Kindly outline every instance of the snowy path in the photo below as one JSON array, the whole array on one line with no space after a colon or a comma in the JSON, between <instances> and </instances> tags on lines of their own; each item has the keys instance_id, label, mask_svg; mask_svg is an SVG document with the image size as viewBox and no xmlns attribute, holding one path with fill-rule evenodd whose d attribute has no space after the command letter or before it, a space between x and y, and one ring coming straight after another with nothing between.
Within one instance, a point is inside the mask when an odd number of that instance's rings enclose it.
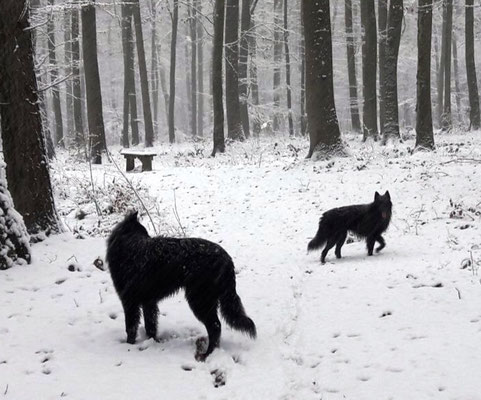
<instances>
[{"instance_id":1,"label":"snowy path","mask_svg":"<svg viewBox=\"0 0 481 400\"><path fill-rule=\"evenodd\" d=\"M363 158L314 163L292 160L269 149L260 165L216 166L212 160L195 160L192 166L159 157L153 173L128 175L149 187L150 194L163 206L168 223L176 222L171 213L175 188L178 214L189 235L203 237L221 243L236 261L238 291L248 313L257 324L259 338L254 342L224 326L221 347L204 363L194 362L195 339L205 334L203 326L195 320L181 295L160 303L160 342L146 340L142 329L136 346L125 344L122 310L107 273L94 269L93 260L104 253L104 238L76 240L67 233L34 246L34 264L0 273L0 396L9 399L149 399L153 398L246 399L481 399L479 372L481 365L481 286L476 267L461 269L462 261L471 255L479 262L481 229L480 215L481 176L471 164L461 162L439 163L455 159L445 152L435 155L400 156L394 151L384 156L366 151ZM325 266L319 265L319 254L306 254L307 241L314 235L322 211L336 206L371 201L375 190L390 190L394 205L394 220L386 236L387 246L381 254L367 258L364 243L356 241L343 247L343 259L337 261L331 251ZM450 219L451 199L464 211L463 219ZM74 255L81 270L67 271Z\"/></svg>"}]
</instances>

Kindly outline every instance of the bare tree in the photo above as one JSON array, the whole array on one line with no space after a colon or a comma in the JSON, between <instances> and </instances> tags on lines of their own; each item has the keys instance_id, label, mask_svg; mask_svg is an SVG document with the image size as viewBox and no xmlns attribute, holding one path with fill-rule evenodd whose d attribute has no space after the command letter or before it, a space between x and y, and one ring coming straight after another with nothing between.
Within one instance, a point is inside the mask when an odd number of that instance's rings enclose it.
<instances>
[{"instance_id":1,"label":"bare tree","mask_svg":"<svg viewBox=\"0 0 481 400\"><path fill-rule=\"evenodd\" d=\"M289 48L288 37L289 37L288 26L288 4L287 0L284 0L284 34L285 56L286 77L287 95L288 121L289 125L289 132L290 136L294 136L294 129L292 113L292 107L291 84L291 69Z\"/></svg>"},{"instance_id":2,"label":"bare tree","mask_svg":"<svg viewBox=\"0 0 481 400\"><path fill-rule=\"evenodd\" d=\"M242 0L241 27L239 58L239 88L240 110L243 130L246 138L250 136L249 116L248 109L248 78L247 74L248 68L249 42L248 37L251 24L251 13L250 8L251 0Z\"/></svg>"},{"instance_id":3,"label":"bare tree","mask_svg":"<svg viewBox=\"0 0 481 400\"><path fill-rule=\"evenodd\" d=\"M191 81L190 79L191 86L190 90L191 100L191 127L193 136L197 136L197 99L198 95L197 88L197 24L197 14L196 1L194 1L189 17L190 21L191 57Z\"/></svg>"},{"instance_id":4,"label":"bare tree","mask_svg":"<svg viewBox=\"0 0 481 400\"><path fill-rule=\"evenodd\" d=\"M282 44L283 35L282 22L282 18L283 0L274 0L274 45L273 90L273 99L274 111L272 128L275 133L279 130L280 120L279 111L281 94L280 90L281 80Z\"/></svg>"},{"instance_id":5,"label":"bare tree","mask_svg":"<svg viewBox=\"0 0 481 400\"><path fill-rule=\"evenodd\" d=\"M480 129L481 125L479 96L475 61L474 44L474 0L466 0L465 5L466 5L465 24L465 49L466 67L468 87L470 110L470 123L471 129L475 130Z\"/></svg>"},{"instance_id":6,"label":"bare tree","mask_svg":"<svg viewBox=\"0 0 481 400\"><path fill-rule=\"evenodd\" d=\"M212 60L212 82L214 123L213 132L213 149L212 156L215 156L218 151L222 153L225 151L224 130L224 119L222 75L223 53L224 35L225 0L215 0L214 17L213 57Z\"/></svg>"},{"instance_id":7,"label":"bare tree","mask_svg":"<svg viewBox=\"0 0 481 400\"><path fill-rule=\"evenodd\" d=\"M378 56L379 82L379 127L381 136L384 137L385 115L385 102L386 98L385 89L385 84L386 76L385 78L386 64L386 49L388 29L388 0L378 0L378 44L379 52Z\"/></svg>"},{"instance_id":8,"label":"bare tree","mask_svg":"<svg viewBox=\"0 0 481 400\"><path fill-rule=\"evenodd\" d=\"M430 150L434 148L433 124L432 119L431 86L431 52L432 30L432 11L433 7L432 0L418 0L418 35L417 39L418 49L417 86L416 121L416 148L428 149Z\"/></svg>"},{"instance_id":9,"label":"bare tree","mask_svg":"<svg viewBox=\"0 0 481 400\"><path fill-rule=\"evenodd\" d=\"M325 157L341 151L342 146L334 99L332 60L332 45L329 0L302 0L304 28L306 61L306 79L307 113L309 128L310 146L307 158L313 157L314 152L319 152Z\"/></svg>"},{"instance_id":10,"label":"bare tree","mask_svg":"<svg viewBox=\"0 0 481 400\"><path fill-rule=\"evenodd\" d=\"M202 24L200 20L202 13L202 0L193 0L198 12L197 31L197 56L198 60L197 73L198 101L197 128L197 132L198 136L202 137L203 135L204 119L203 121L204 113L204 71L203 40L203 28Z\"/></svg>"},{"instance_id":11,"label":"bare tree","mask_svg":"<svg viewBox=\"0 0 481 400\"><path fill-rule=\"evenodd\" d=\"M169 111L168 115L169 121L169 139L170 143L175 143L175 94L176 84L175 80L176 72L176 49L177 41L178 19L178 9L179 7L178 0L173 0L172 30L171 37L171 46L170 69L170 80Z\"/></svg>"},{"instance_id":12,"label":"bare tree","mask_svg":"<svg viewBox=\"0 0 481 400\"><path fill-rule=\"evenodd\" d=\"M363 137L365 141L370 137L377 141L378 136L377 119L376 81L376 63L377 56L376 21L374 0L361 0L361 8L362 41L362 57L363 95L364 99L363 110Z\"/></svg>"},{"instance_id":13,"label":"bare tree","mask_svg":"<svg viewBox=\"0 0 481 400\"><path fill-rule=\"evenodd\" d=\"M82 6L82 43L87 103L87 108L89 132L89 142L90 156L94 164L102 164L101 152L105 147L105 136L101 89L97 55L97 45L95 1L91 0L91 2Z\"/></svg>"},{"instance_id":14,"label":"bare tree","mask_svg":"<svg viewBox=\"0 0 481 400\"><path fill-rule=\"evenodd\" d=\"M74 132L75 141L78 149L85 147L84 128L82 114L82 97L80 71L80 53L79 30L79 11L78 7L73 7L71 11L71 24L72 46L72 74L73 100Z\"/></svg>"},{"instance_id":15,"label":"bare tree","mask_svg":"<svg viewBox=\"0 0 481 400\"><path fill-rule=\"evenodd\" d=\"M43 232L49 233L60 231L59 222L55 208L50 179L38 99L38 89L34 70L33 49L29 17L29 9L25 0L11 2L0 2L0 54L0 118L4 160L6 164L6 174L8 185L16 210L23 216L28 232L33 235Z\"/></svg>"},{"instance_id":16,"label":"bare tree","mask_svg":"<svg viewBox=\"0 0 481 400\"><path fill-rule=\"evenodd\" d=\"M443 35L444 54L445 58L444 63L444 91L442 120L442 124L441 126L443 131L447 131L451 130L452 126L451 99L451 75L452 53L452 28L453 8L453 4L452 0L443 0L443 6L445 9L446 16Z\"/></svg>"}]
</instances>

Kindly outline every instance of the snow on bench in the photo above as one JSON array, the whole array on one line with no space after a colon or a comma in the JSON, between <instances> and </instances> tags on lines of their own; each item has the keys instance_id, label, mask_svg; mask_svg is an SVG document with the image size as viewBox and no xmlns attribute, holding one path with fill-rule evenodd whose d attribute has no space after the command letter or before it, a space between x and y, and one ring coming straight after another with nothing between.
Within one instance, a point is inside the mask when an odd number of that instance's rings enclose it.
<instances>
[{"instance_id":1,"label":"snow on bench","mask_svg":"<svg viewBox=\"0 0 481 400\"><path fill-rule=\"evenodd\" d=\"M134 167L135 158L137 158L141 161L142 165L142 172L147 171L152 171L152 161L153 157L157 155L154 151L137 150L133 150L125 149L120 152L126 158L126 171L133 171Z\"/></svg>"}]
</instances>

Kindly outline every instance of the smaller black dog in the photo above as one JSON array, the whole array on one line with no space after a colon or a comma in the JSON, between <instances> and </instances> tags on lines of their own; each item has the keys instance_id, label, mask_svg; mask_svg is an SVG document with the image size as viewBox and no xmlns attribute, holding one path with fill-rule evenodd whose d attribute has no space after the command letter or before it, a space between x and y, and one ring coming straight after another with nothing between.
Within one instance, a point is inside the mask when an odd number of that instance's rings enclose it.
<instances>
[{"instance_id":1,"label":"smaller black dog","mask_svg":"<svg viewBox=\"0 0 481 400\"><path fill-rule=\"evenodd\" d=\"M383 196L376 192L373 203L367 204L346 206L332 209L324 213L319 222L319 228L315 237L308 243L308 251L319 249L326 243L321 255L321 262L325 264L325 259L329 250L336 245L335 253L337 258L341 258L341 249L346 239L347 233L349 231L361 237L366 238L368 253L370 257L373 253L373 249L376 241L380 244L376 251L377 252L381 251L385 246L385 241L381 235L388 227L390 222L392 210L392 205L390 195L388 191Z\"/></svg>"},{"instance_id":2,"label":"smaller black dog","mask_svg":"<svg viewBox=\"0 0 481 400\"><path fill-rule=\"evenodd\" d=\"M230 256L221 246L206 240L195 238L186 238L150 237L145 228L137 219L137 212L128 215L113 230L107 242L107 259L111 276L125 313L125 322L128 344L135 342L142 309L146 332L149 337L155 338L157 334L158 302L164 298L175 294L181 289L185 289L185 296L190 307L196 317L205 325L208 335L208 347L205 353L196 353L196 359L202 361L219 345L221 326L218 316L218 307L228 325L254 338L256 337L256 327L253 321L246 315L241 300L237 294L234 265Z\"/></svg>"}]
</instances>

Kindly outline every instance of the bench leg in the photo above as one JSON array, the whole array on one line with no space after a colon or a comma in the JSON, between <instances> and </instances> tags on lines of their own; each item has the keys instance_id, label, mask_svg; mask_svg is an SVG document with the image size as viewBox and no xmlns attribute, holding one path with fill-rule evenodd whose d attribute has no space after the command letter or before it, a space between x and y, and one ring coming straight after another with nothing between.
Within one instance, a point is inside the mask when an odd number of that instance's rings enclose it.
<instances>
[{"instance_id":1,"label":"bench leg","mask_svg":"<svg viewBox=\"0 0 481 400\"><path fill-rule=\"evenodd\" d=\"M126 160L126 171L132 171L134 168L134 158L132 157L127 157Z\"/></svg>"},{"instance_id":2,"label":"bench leg","mask_svg":"<svg viewBox=\"0 0 481 400\"><path fill-rule=\"evenodd\" d=\"M142 172L147 171L152 171L152 158L148 157L146 157L142 159Z\"/></svg>"}]
</instances>

